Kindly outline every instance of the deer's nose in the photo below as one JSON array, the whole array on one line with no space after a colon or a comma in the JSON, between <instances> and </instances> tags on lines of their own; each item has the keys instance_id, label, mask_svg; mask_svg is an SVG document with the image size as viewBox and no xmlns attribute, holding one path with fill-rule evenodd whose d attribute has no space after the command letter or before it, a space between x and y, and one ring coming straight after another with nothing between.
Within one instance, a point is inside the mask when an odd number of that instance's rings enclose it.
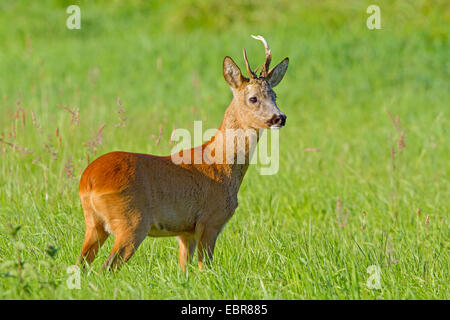
<instances>
[{"instance_id":1,"label":"deer's nose","mask_svg":"<svg viewBox=\"0 0 450 320\"><path fill-rule=\"evenodd\" d=\"M269 125L272 126L279 126L281 127L285 125L287 116L283 114L278 114L280 115L273 115L271 119L269 121Z\"/></svg>"}]
</instances>

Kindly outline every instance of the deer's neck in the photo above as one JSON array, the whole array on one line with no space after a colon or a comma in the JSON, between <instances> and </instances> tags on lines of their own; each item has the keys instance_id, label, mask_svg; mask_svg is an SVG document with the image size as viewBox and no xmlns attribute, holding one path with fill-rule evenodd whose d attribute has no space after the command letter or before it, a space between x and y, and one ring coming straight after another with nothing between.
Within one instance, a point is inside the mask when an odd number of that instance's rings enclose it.
<instances>
[{"instance_id":1,"label":"deer's neck","mask_svg":"<svg viewBox=\"0 0 450 320\"><path fill-rule=\"evenodd\" d=\"M212 139L204 145L204 149L210 157L212 165L216 168L216 172L223 176L229 182L239 188L243 178L248 168L254 150L259 139L258 131L245 126L245 119L240 119L239 109L239 105L234 99L226 111L221 125Z\"/></svg>"}]
</instances>

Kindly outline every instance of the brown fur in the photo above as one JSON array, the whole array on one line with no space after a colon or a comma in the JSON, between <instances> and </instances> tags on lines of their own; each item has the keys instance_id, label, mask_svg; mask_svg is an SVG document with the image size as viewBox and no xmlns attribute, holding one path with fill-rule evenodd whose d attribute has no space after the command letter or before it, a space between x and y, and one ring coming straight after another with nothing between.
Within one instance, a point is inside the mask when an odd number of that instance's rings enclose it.
<instances>
[{"instance_id":1,"label":"brown fur","mask_svg":"<svg viewBox=\"0 0 450 320\"><path fill-rule=\"evenodd\" d=\"M129 259L145 237L179 236L179 263L183 271L198 247L199 268L203 268L205 254L211 261L217 237L238 206L237 194L250 160L250 151L254 146L246 139L245 150L237 150L233 157L239 152L244 152L246 160L244 164L175 164L169 156L165 157L143 154L120 152L114 152L103 155L91 163L85 170L80 180L79 193L84 213L86 228L85 238L78 264L91 263L99 249L110 234L114 234L115 240L111 254L103 266L105 268L116 268ZM224 59L224 76L232 89L234 97L226 112L218 133L208 142L201 146L180 152L180 154L202 152L208 149L214 153L222 147L235 142L220 138L219 133L231 129L261 129L270 127L266 122L276 114L282 114L276 106L274 93L270 84L271 73L266 78L246 79L230 57ZM281 80L287 67L286 59L275 68L276 84ZM258 96L258 106L249 104L248 96Z\"/></svg>"}]
</instances>

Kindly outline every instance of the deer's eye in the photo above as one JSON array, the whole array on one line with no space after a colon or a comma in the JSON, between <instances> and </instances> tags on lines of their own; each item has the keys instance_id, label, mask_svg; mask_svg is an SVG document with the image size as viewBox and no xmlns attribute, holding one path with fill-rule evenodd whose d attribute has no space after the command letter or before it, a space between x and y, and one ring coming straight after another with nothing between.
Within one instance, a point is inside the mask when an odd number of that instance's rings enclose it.
<instances>
[{"instance_id":1,"label":"deer's eye","mask_svg":"<svg viewBox=\"0 0 450 320\"><path fill-rule=\"evenodd\" d=\"M258 97L252 96L254 97L250 97L249 100L250 102L254 104L258 101L257 98Z\"/></svg>"}]
</instances>

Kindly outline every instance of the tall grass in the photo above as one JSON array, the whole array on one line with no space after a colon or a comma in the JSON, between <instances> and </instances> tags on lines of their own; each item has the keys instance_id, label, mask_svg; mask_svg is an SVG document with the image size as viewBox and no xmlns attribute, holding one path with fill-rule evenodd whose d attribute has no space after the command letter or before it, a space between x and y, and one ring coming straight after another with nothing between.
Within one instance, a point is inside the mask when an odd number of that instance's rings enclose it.
<instances>
[{"instance_id":1,"label":"tall grass","mask_svg":"<svg viewBox=\"0 0 450 320\"><path fill-rule=\"evenodd\" d=\"M79 1L82 11L82 30L65 29L67 1L1 2L0 8L0 142L0 298L27 299L160 298L305 299L448 299L449 134L448 35L449 7L445 1L380 1L383 29L370 32L365 25L367 1L276 2L230 1L131 2ZM98 272L112 246L110 239L102 249L90 270L81 276L81 290L68 290L66 269L76 261L83 240L84 222L77 190L81 171L96 157L113 149L167 155L173 147L169 141L173 128L192 128L193 120L204 120L203 128L217 127L232 96L221 74L222 57L229 54L243 68L242 49L245 45L252 66L263 62L264 53L260 45L248 35L261 33L270 41L274 64L289 56L291 61L286 76L276 90L280 109L288 115L287 124L280 133L280 171L275 176L260 176L255 168L250 169L239 192L239 207L219 238L213 267L200 273L194 263L184 275L177 265L177 244L174 238L145 240L130 262L116 275ZM381 268L381 290L367 288L367 268L373 264Z\"/></svg>"}]
</instances>

